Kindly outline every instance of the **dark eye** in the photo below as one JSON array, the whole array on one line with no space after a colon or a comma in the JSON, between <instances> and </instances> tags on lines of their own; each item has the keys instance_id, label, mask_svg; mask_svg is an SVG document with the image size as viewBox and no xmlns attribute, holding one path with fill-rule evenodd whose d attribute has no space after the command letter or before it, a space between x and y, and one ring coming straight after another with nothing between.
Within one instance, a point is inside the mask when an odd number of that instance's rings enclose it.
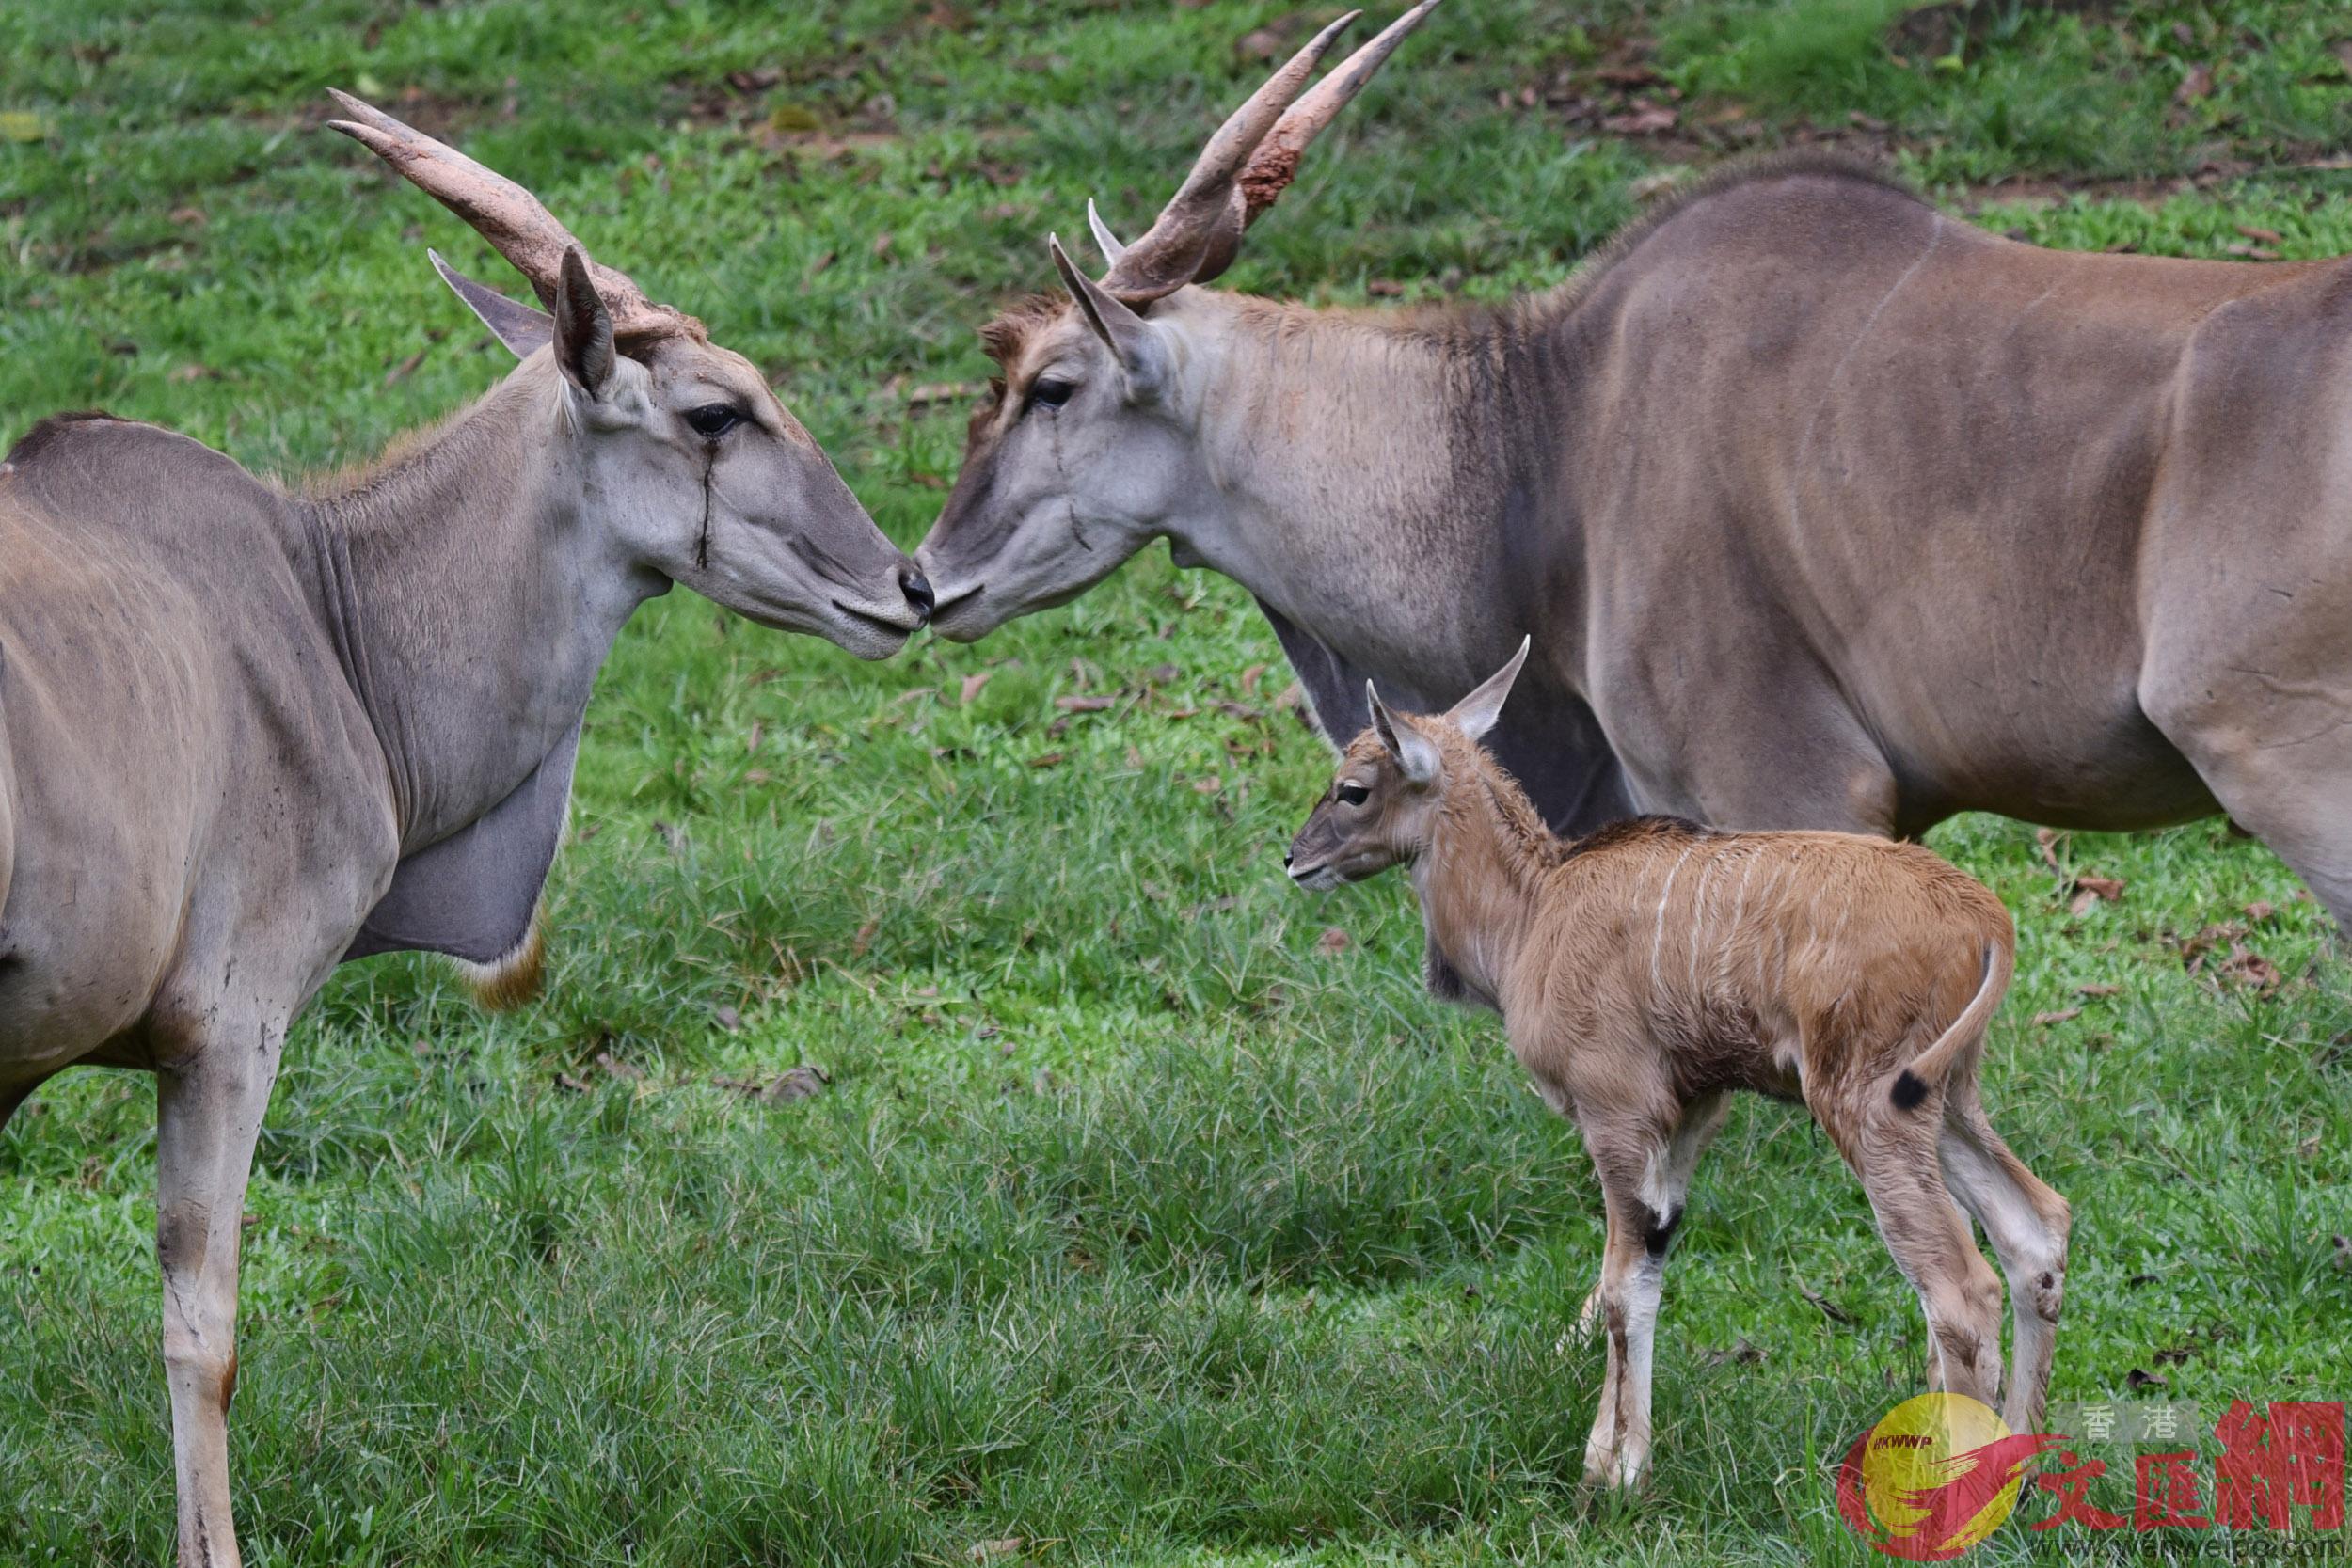
<instances>
[{"instance_id":1,"label":"dark eye","mask_svg":"<svg viewBox=\"0 0 2352 1568\"><path fill-rule=\"evenodd\" d=\"M690 409L683 416L691 427L705 439L717 439L740 421L741 415L736 407L723 404L713 404Z\"/></svg>"},{"instance_id":2,"label":"dark eye","mask_svg":"<svg viewBox=\"0 0 2352 1568\"><path fill-rule=\"evenodd\" d=\"M1032 384L1028 398L1032 404L1053 408L1064 405L1077 389L1074 383L1056 378L1042 378Z\"/></svg>"},{"instance_id":3,"label":"dark eye","mask_svg":"<svg viewBox=\"0 0 2352 1568\"><path fill-rule=\"evenodd\" d=\"M1346 784L1337 787L1336 796L1339 802L1350 806L1361 806L1368 799L1369 789L1361 784Z\"/></svg>"}]
</instances>

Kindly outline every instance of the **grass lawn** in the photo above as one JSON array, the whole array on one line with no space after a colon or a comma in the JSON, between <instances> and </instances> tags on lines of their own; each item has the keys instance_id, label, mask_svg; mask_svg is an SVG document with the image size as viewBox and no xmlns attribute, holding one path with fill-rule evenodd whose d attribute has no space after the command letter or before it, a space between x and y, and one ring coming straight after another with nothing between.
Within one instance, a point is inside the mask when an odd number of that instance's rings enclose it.
<instances>
[{"instance_id":1,"label":"grass lawn","mask_svg":"<svg viewBox=\"0 0 2352 1568\"><path fill-rule=\"evenodd\" d=\"M1276 702L1289 676L1247 596L1153 550L1083 600L963 649L927 639L885 666L747 626L677 594L633 622L591 707L546 999L491 1018L432 962L380 959L341 973L294 1032L250 1198L234 1452L247 1560L259 1565L1515 1561L1688 1564L1857 1560L1827 1478L1854 1434L1921 1385L1923 1323L1827 1143L1788 1107L1744 1103L1702 1171L1669 1274L1659 1359L1657 1481L1638 1507L1597 1502L1577 1485L1602 1354L1564 1336L1599 1254L1598 1203L1573 1131L1543 1111L1487 1020L1443 1010L1419 990L1419 921L1399 878L1311 903L1283 885L1278 851L1326 779L1326 752ZM943 499L992 308L1051 280L1044 233L1080 231L1088 195L1125 231L1143 228L1213 119L1260 74L1255 28L1290 36L1335 8L1209 3L225 0L10 0L0 32L0 443L48 411L96 404L168 423L277 472L354 461L488 388L508 360L429 273L427 242L479 277L514 281L460 224L318 123L328 84L362 91L533 186L592 245L765 367L887 530L911 545ZM1318 302L1504 293L1557 281L1665 176L1749 149L1832 137L1893 157L1954 210L2051 245L2198 255L2352 253L2352 17L2328 0L1902 9L1869 0L1451 0L1333 132L1227 281ZM2218 820L2144 837L2059 835L1969 817L1930 841L1998 889L2021 922L2021 969L1987 1065L1994 1119L2078 1216L2054 1398L2195 1401L2204 1434L2227 1402L2352 1397L2352 979L2289 873ZM171 1464L152 1251L152 1086L144 1077L89 1070L55 1080L0 1137L0 1563L162 1563L170 1555ZM1967 1560L2342 1560L2342 1535L2029 1533L2013 1523ZM822 1095L774 1103L741 1091L805 1062L831 1075ZM2074 898L2084 874L2121 879L2119 901Z\"/></svg>"}]
</instances>

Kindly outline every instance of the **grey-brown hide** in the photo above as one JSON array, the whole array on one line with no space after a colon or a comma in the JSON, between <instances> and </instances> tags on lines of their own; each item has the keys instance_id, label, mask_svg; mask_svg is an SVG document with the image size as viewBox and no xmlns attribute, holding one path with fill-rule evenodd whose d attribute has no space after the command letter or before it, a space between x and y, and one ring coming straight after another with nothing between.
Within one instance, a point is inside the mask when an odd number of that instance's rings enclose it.
<instances>
[{"instance_id":1,"label":"grey-brown hide","mask_svg":"<svg viewBox=\"0 0 2352 1568\"><path fill-rule=\"evenodd\" d=\"M524 192L494 190L501 237L541 263L548 314L460 287L523 362L475 405L364 471L290 494L189 438L146 424L73 415L37 423L0 465L0 1122L47 1076L77 1062L147 1069L158 1076L158 1240L183 1565L235 1564L224 1416L235 1381L236 1244L248 1165L290 1020L344 956L419 947L473 961L487 991L512 993L536 973L534 910L564 824L580 721L597 669L634 607L679 581L766 625L818 633L866 657L885 657L921 622L928 593L746 360L708 342L699 325L612 282ZM398 144L453 206L495 178L402 128Z\"/></svg>"},{"instance_id":2,"label":"grey-brown hide","mask_svg":"<svg viewBox=\"0 0 2352 1568\"><path fill-rule=\"evenodd\" d=\"M1070 301L1009 311L988 331L1004 388L973 422L962 473L917 557L939 588L939 632L962 641L1083 591L1152 539L1243 583L1261 603L1334 741L1364 723L1363 679L1406 707L1438 708L1532 632L1536 654L1493 747L1556 827L1581 830L1634 811L1671 812L1721 825L1912 833L1972 808L2062 826L2128 830L2226 811L2275 848L2343 920L2352 911L2352 262L2217 262L2056 252L1985 233L1861 167L1804 154L1739 168L1659 205L1561 287L1502 306L1317 310L1192 287L1127 305L1117 345ZM1050 407L1039 387L1075 388Z\"/></svg>"},{"instance_id":3,"label":"grey-brown hide","mask_svg":"<svg viewBox=\"0 0 2352 1568\"><path fill-rule=\"evenodd\" d=\"M1954 1204L1984 1226L2005 1270L2014 1308L2014 1366L2005 1415L2013 1431L2031 1431L2042 1413L2063 1289L2070 1212L2002 1143L1980 1109L1976 1078L1986 1027L2012 972L2013 934L2006 911L1989 891L1919 846L1828 832L1727 833L1671 818L1631 818L1578 840L1554 837L1524 793L1481 747L1518 673L1518 660L1444 716L1395 714L1378 701L1286 858L1294 881L1317 890L1407 864L1423 913L1433 990L1500 1010L1514 1052L1555 1108L1576 1119L1598 1174L1609 1221L1601 1277L1586 1314L1609 1331L1608 1369L1587 1457L1588 1476L1609 1486L1634 1482L1648 1464L1651 1354L1664 1259L1699 1158L1739 1088L1803 1101L1864 1183L1887 1246L1920 1295L1934 1339L1936 1386L1992 1404L2001 1396L2000 1290Z\"/></svg>"}]
</instances>

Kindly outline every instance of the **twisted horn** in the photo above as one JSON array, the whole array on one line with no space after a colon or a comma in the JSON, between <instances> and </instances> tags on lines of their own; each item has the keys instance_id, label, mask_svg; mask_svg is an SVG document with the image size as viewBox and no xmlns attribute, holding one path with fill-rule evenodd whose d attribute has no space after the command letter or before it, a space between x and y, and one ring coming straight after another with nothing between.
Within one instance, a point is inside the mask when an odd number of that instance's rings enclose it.
<instances>
[{"instance_id":1,"label":"twisted horn","mask_svg":"<svg viewBox=\"0 0 2352 1568\"><path fill-rule=\"evenodd\" d=\"M526 277L544 305L553 309L565 250L585 247L526 189L454 150L347 93L329 88L333 100L352 118L327 121L329 127L362 143L399 173L460 216ZM591 261L588 271L621 339L685 335L701 341L706 335L700 323L673 308L650 301L634 281L617 270Z\"/></svg>"},{"instance_id":2,"label":"twisted horn","mask_svg":"<svg viewBox=\"0 0 2352 1568\"><path fill-rule=\"evenodd\" d=\"M1422 0L1354 53L1294 103L1256 150L1239 179L1239 192L1245 199L1244 224L1254 221L1291 182L1305 150L1365 85L1409 33L1414 30L1440 0Z\"/></svg>"},{"instance_id":3,"label":"twisted horn","mask_svg":"<svg viewBox=\"0 0 2352 1568\"><path fill-rule=\"evenodd\" d=\"M1213 241L1198 266L1193 282L1209 282L1222 274L1238 251L1243 231L1291 184L1306 149L1380 68L1405 37L1416 28L1440 0L1422 0L1326 75L1288 109L1256 149L1237 180L1229 213L1214 230Z\"/></svg>"},{"instance_id":4,"label":"twisted horn","mask_svg":"<svg viewBox=\"0 0 2352 1568\"><path fill-rule=\"evenodd\" d=\"M1189 282L1234 214L1235 181L1261 142L1273 131L1337 36L1361 13L1350 11L1319 32L1225 121L1207 143L1183 184L1144 235L1129 245L1103 280L1106 291L1133 304L1160 298Z\"/></svg>"}]
</instances>

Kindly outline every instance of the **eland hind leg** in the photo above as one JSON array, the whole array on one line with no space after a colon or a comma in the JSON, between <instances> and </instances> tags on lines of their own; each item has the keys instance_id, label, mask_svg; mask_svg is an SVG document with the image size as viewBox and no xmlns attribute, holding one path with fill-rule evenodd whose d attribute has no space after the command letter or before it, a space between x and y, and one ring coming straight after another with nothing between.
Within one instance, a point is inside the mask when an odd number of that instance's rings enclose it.
<instances>
[{"instance_id":1,"label":"eland hind leg","mask_svg":"<svg viewBox=\"0 0 2352 1568\"><path fill-rule=\"evenodd\" d=\"M2034 1432L2043 1417L2066 1278L2071 1210L2065 1198L2039 1180L1998 1136L1982 1111L1973 1082L1963 1080L1948 1085L1938 1152L1946 1179L1988 1234L2006 1276L2013 1312L2012 1356L2005 1423L2015 1433Z\"/></svg>"},{"instance_id":2,"label":"eland hind leg","mask_svg":"<svg viewBox=\"0 0 2352 1568\"><path fill-rule=\"evenodd\" d=\"M1916 1110L1897 1110L1874 1093L1867 1096L1863 1126L1852 1130L1826 1127L1865 1186L1883 1242L1920 1300L1930 1330L1931 1387L1975 1399L1997 1409L2003 1372L1999 1326L2002 1282L1976 1247L1963 1207L1942 1179L1935 1122Z\"/></svg>"}]
</instances>

